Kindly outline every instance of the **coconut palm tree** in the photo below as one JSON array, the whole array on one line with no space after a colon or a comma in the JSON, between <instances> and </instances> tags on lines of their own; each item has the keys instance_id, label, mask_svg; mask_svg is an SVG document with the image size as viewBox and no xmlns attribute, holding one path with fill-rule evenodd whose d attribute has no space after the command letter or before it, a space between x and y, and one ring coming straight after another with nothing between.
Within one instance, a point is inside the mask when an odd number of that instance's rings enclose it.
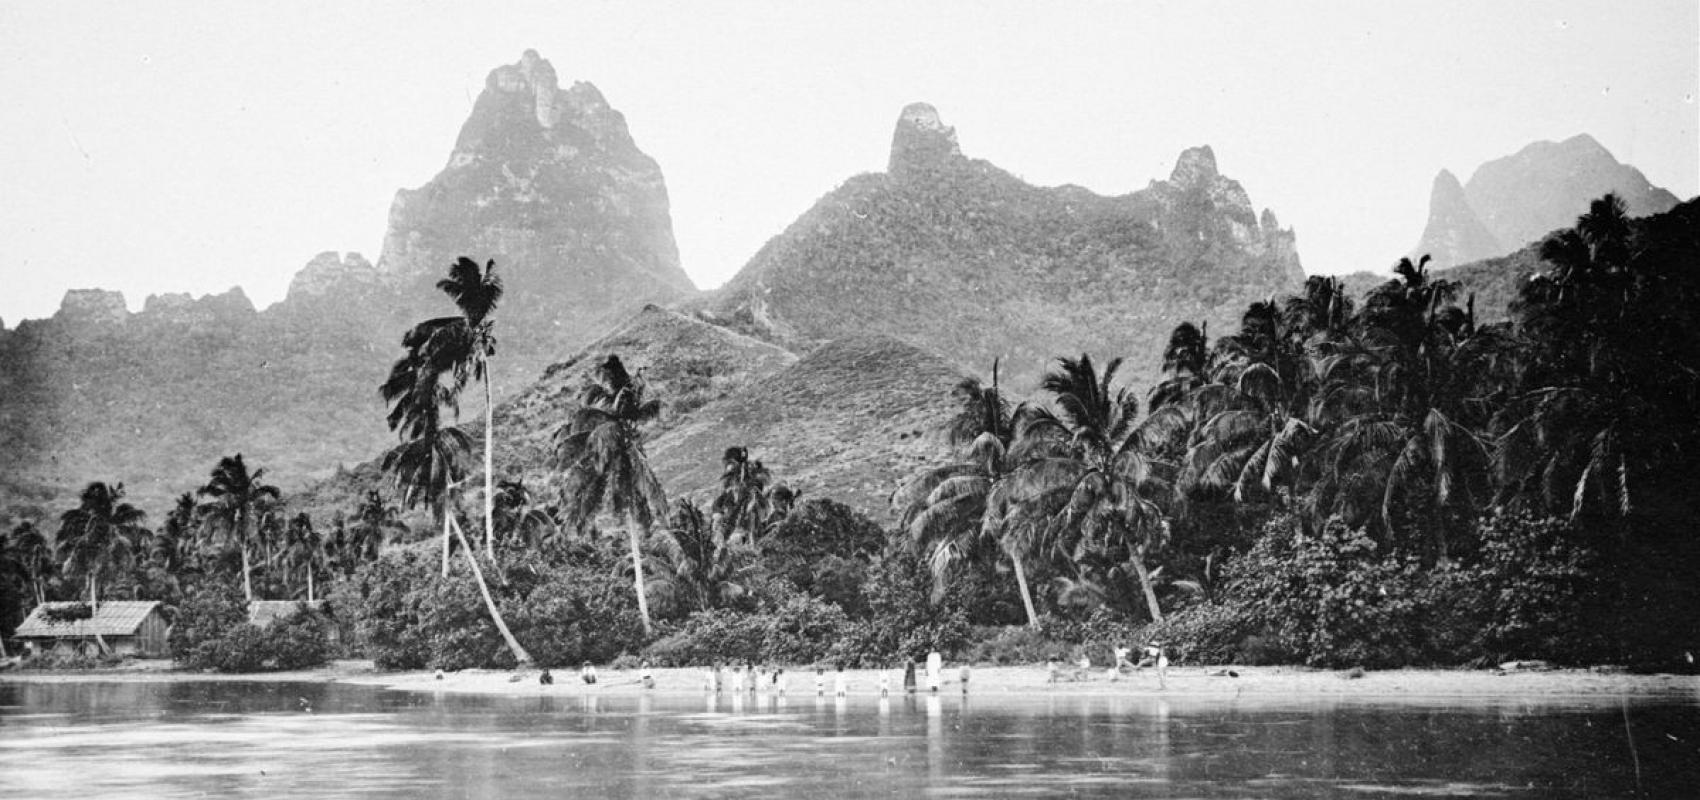
<instances>
[{"instance_id":1,"label":"coconut palm tree","mask_svg":"<svg viewBox=\"0 0 1700 800\"><path fill-rule=\"evenodd\" d=\"M998 487L1027 459L1036 455L1032 447L1017 447L1016 432L1027 407L1011 409L1000 388L998 362L994 361L992 382L988 387L972 376L960 382L953 391L958 410L943 426L947 441L959 450L955 461L917 473L896 490L889 500L914 551L926 559L934 579L933 598L943 598L954 568L960 563L994 559L1000 554L1009 559L1030 627L1038 628L1039 620L1025 569L1036 544L1034 520L1014 521L1007 503L994 503Z\"/></svg>"},{"instance_id":2,"label":"coconut palm tree","mask_svg":"<svg viewBox=\"0 0 1700 800\"><path fill-rule=\"evenodd\" d=\"M79 507L64 512L56 539L57 555L66 574L85 576L91 606L98 606L101 579L126 569L133 557L135 539L141 534L145 513L123 500L124 484L89 483L81 494Z\"/></svg>"},{"instance_id":3,"label":"coconut palm tree","mask_svg":"<svg viewBox=\"0 0 1700 800\"><path fill-rule=\"evenodd\" d=\"M495 263L491 259L482 269L470 258L460 257L450 269L449 276L437 282L437 288L450 296L461 313L458 321L443 327L446 348L451 351L457 380L463 387L468 378L482 382L484 392L483 471L484 477L483 505L486 556L494 558L493 392L489 372L489 361L496 353L496 343L491 316L503 294L503 283L495 271Z\"/></svg>"},{"instance_id":4,"label":"coconut palm tree","mask_svg":"<svg viewBox=\"0 0 1700 800\"><path fill-rule=\"evenodd\" d=\"M298 572L304 573L307 602L316 601L316 576L326 567L327 557L324 537L314 528L310 515L305 512L301 512L291 517L285 530L284 543L279 555L284 565L286 575Z\"/></svg>"},{"instance_id":5,"label":"coconut palm tree","mask_svg":"<svg viewBox=\"0 0 1700 800\"><path fill-rule=\"evenodd\" d=\"M10 533L10 549L30 585L36 606L46 601L46 586L56 570L53 549L38 527L32 521L25 521L18 524Z\"/></svg>"},{"instance_id":6,"label":"coconut palm tree","mask_svg":"<svg viewBox=\"0 0 1700 800\"><path fill-rule=\"evenodd\" d=\"M251 579L253 552L263 550L263 516L270 512L270 505L281 499L281 489L262 482L266 469L249 470L240 453L221 459L212 471L209 482L197 491L205 499L200 507L203 518L203 527L212 539L234 547L240 551L245 598L250 603L255 599Z\"/></svg>"},{"instance_id":7,"label":"coconut palm tree","mask_svg":"<svg viewBox=\"0 0 1700 800\"><path fill-rule=\"evenodd\" d=\"M714 519L729 535L742 532L747 543L754 545L771 512L771 506L768 486L771 476L760 460L752 459L747 448L735 446L726 449L722 459L721 493L715 498L712 507Z\"/></svg>"},{"instance_id":8,"label":"coconut palm tree","mask_svg":"<svg viewBox=\"0 0 1700 800\"><path fill-rule=\"evenodd\" d=\"M1122 361L1114 358L1100 374L1087 354L1078 358L1059 358L1059 368L1043 375L1040 388L1052 393L1059 412L1037 408L1024 418L1019 438L1068 442L1066 448L1026 462L1010 477L1006 496L994 498L1001 511L1000 526L1026 526L1039 515L1046 517L1045 530L1032 534L1057 547L1079 554L1092 550L1123 553L1122 564L1134 572L1154 622L1163 619L1147 561L1167 541L1168 523L1159 499L1171 491L1171 466L1145 456L1136 433L1137 402L1128 387L1114 388L1114 377Z\"/></svg>"},{"instance_id":9,"label":"coconut palm tree","mask_svg":"<svg viewBox=\"0 0 1700 800\"><path fill-rule=\"evenodd\" d=\"M651 533L646 545L650 581L646 587L649 593L673 607L689 610L715 609L746 595L745 577L756 558L755 548L740 539L729 537L724 529L716 526L695 503L682 499L677 501L665 524Z\"/></svg>"},{"instance_id":10,"label":"coconut palm tree","mask_svg":"<svg viewBox=\"0 0 1700 800\"><path fill-rule=\"evenodd\" d=\"M350 572L354 564L376 560L381 555L386 544L395 537L407 531L407 526L401 522L401 509L385 500L378 490L368 490L356 510L352 524L347 525L345 538L342 547L347 551L345 561Z\"/></svg>"},{"instance_id":11,"label":"coconut palm tree","mask_svg":"<svg viewBox=\"0 0 1700 800\"><path fill-rule=\"evenodd\" d=\"M548 546L559 532L559 526L550 509L538 504L534 495L521 479L499 481L496 491L495 513L496 529L501 538L533 548L542 548Z\"/></svg>"},{"instance_id":12,"label":"coconut palm tree","mask_svg":"<svg viewBox=\"0 0 1700 800\"><path fill-rule=\"evenodd\" d=\"M555 435L555 465L563 474L562 505L568 518L582 528L600 511L625 518L636 596L646 636L652 629L644 585L643 545L652 524L666 512L665 492L647 462L640 426L659 417L660 401L645 397L645 384L641 377L629 373L617 355L610 355L597 369L596 378L584 389L581 405Z\"/></svg>"}]
</instances>

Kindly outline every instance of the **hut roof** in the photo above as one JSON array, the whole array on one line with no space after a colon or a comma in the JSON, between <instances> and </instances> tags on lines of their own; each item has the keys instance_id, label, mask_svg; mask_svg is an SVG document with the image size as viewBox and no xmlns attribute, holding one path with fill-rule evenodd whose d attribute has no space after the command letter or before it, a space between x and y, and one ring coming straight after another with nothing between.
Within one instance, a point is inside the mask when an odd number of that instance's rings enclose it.
<instances>
[{"instance_id":1,"label":"hut roof","mask_svg":"<svg viewBox=\"0 0 1700 800\"><path fill-rule=\"evenodd\" d=\"M108 601L100 603L89 618L68 620L49 614L53 612L67 612L73 607L86 604L75 602L48 602L37 606L13 634L18 637L78 637L135 635L146 617L160 606L159 601Z\"/></svg>"},{"instance_id":2,"label":"hut roof","mask_svg":"<svg viewBox=\"0 0 1700 800\"><path fill-rule=\"evenodd\" d=\"M248 608L248 622L259 627L264 627L274 622L288 618L294 614L299 607L304 605L315 611L323 611L324 600L308 601L296 601L256 600L250 602Z\"/></svg>"}]
</instances>

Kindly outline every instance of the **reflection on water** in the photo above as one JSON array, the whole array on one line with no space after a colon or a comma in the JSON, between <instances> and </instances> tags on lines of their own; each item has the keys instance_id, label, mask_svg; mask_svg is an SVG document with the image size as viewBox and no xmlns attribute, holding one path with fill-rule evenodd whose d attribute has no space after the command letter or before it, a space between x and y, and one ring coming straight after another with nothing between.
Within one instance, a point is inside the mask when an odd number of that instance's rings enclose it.
<instances>
[{"instance_id":1,"label":"reflection on water","mask_svg":"<svg viewBox=\"0 0 1700 800\"><path fill-rule=\"evenodd\" d=\"M509 698L410 694L330 684L0 684L0 796L29 798L258 796L265 797L503 797L792 797L1037 796L1126 797L1682 797L1700 787L1700 709L1691 701L1487 702L1450 706L1277 699L1231 702L1140 696L999 695L820 698L788 710L783 699L608 692L601 696Z\"/></svg>"}]
</instances>

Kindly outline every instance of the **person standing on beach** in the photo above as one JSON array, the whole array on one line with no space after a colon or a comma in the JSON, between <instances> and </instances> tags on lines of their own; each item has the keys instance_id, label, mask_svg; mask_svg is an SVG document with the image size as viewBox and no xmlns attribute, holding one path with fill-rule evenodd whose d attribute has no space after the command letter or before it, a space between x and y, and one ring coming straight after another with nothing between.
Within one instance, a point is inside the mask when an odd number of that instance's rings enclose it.
<instances>
[{"instance_id":1,"label":"person standing on beach","mask_svg":"<svg viewBox=\"0 0 1700 800\"><path fill-rule=\"evenodd\" d=\"M968 692L970 675L970 666L965 662L959 669L959 678L961 686L961 691L965 696Z\"/></svg>"},{"instance_id":2,"label":"person standing on beach","mask_svg":"<svg viewBox=\"0 0 1700 800\"><path fill-rule=\"evenodd\" d=\"M584 661L581 667L580 676L584 684L591 685L597 683L597 673L595 667L588 661Z\"/></svg>"},{"instance_id":3,"label":"person standing on beach","mask_svg":"<svg viewBox=\"0 0 1700 800\"><path fill-rule=\"evenodd\" d=\"M824 696L825 686L825 680L824 667L817 664L815 676L815 686L817 697Z\"/></svg>"},{"instance_id":4,"label":"person standing on beach","mask_svg":"<svg viewBox=\"0 0 1700 800\"><path fill-rule=\"evenodd\" d=\"M640 673L639 678L641 683L645 689L654 689L654 681L651 668L646 659L640 663Z\"/></svg>"},{"instance_id":5,"label":"person standing on beach","mask_svg":"<svg viewBox=\"0 0 1700 800\"><path fill-rule=\"evenodd\" d=\"M942 655L936 650L929 653L927 660L927 678L929 690L934 693L938 692L942 679Z\"/></svg>"},{"instance_id":6,"label":"person standing on beach","mask_svg":"<svg viewBox=\"0 0 1700 800\"><path fill-rule=\"evenodd\" d=\"M842 663L836 664L836 672L834 682L835 697L842 698L847 696L847 687L846 678Z\"/></svg>"},{"instance_id":7,"label":"person standing on beach","mask_svg":"<svg viewBox=\"0 0 1700 800\"><path fill-rule=\"evenodd\" d=\"M916 691L917 687L916 676L916 662L911 658L906 660L904 675L904 687L907 694L913 695Z\"/></svg>"},{"instance_id":8,"label":"person standing on beach","mask_svg":"<svg viewBox=\"0 0 1700 800\"><path fill-rule=\"evenodd\" d=\"M742 694L744 686L745 677L742 665L732 665L731 686L731 692L734 694Z\"/></svg>"},{"instance_id":9,"label":"person standing on beach","mask_svg":"<svg viewBox=\"0 0 1700 800\"><path fill-rule=\"evenodd\" d=\"M889 697L890 679L889 671L882 668L879 672L879 690L881 699Z\"/></svg>"}]
</instances>

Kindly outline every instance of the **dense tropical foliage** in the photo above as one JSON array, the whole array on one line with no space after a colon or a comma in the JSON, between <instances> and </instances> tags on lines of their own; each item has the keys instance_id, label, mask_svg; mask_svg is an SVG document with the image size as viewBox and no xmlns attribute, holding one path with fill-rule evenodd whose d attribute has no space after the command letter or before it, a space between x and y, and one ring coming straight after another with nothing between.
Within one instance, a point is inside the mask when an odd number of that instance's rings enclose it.
<instances>
[{"instance_id":1,"label":"dense tropical foliage","mask_svg":"<svg viewBox=\"0 0 1700 800\"><path fill-rule=\"evenodd\" d=\"M382 459L388 486L365 485L320 520L301 512L239 454L218 460L206 485L182 496L151 531L117 484L93 483L53 527L40 518L13 526L0 549L7 630L31 607L54 599L159 598L178 620L178 658L218 669L276 668L285 649L329 654L329 623L313 616L264 630L245 623L244 600L327 600L347 649L389 667L490 667L646 658L659 665L731 660L889 665L932 649L986 662L1029 661L1132 637L1161 637L1187 661L1375 666L1490 663L1514 657L1672 669L1700 643L1700 540L1693 536L1700 438L1700 204L1636 221L1609 195L1540 249L1548 270L1526 282L1503 322L1484 323L1473 298L1422 259L1398 261L1387 281L1354 298L1336 278L1312 277L1296 295L1255 301L1225 336L1190 322L1173 328L1160 355L1162 379L1142 397L1130 390L1116 354L1074 354L1050 361L1034 396L1012 403L994 361L990 381L962 380L930 446L936 458L895 488L888 526L830 498L801 493L745 442L717 443L719 477L669 499L649 464L645 443L670 402L617 354L597 353L589 376L564 394L547 463L525 464L526 474L493 474L485 440L484 547L472 546L462 487L474 479L474 435L457 426L459 396L495 351L489 316L502 292L491 268L458 262L442 285L462 312L413 327L382 390L399 444Z\"/></svg>"}]
</instances>

